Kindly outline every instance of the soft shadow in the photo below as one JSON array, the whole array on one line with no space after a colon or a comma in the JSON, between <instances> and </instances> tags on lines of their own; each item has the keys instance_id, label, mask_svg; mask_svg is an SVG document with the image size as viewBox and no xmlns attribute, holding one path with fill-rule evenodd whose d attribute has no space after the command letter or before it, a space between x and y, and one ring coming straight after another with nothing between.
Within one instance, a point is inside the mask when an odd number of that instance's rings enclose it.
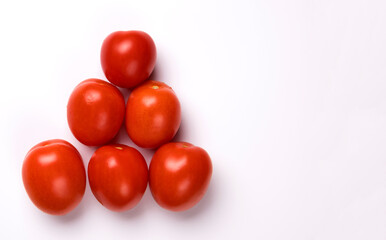
<instances>
[{"instance_id":1,"label":"soft shadow","mask_svg":"<svg viewBox=\"0 0 386 240\"><path fill-rule=\"evenodd\" d=\"M124 98L125 103L126 105L129 96L131 92L131 90L127 88L116 87L120 90L120 91L122 94Z\"/></svg>"},{"instance_id":2,"label":"soft shadow","mask_svg":"<svg viewBox=\"0 0 386 240\"><path fill-rule=\"evenodd\" d=\"M182 114L180 127L175 136L172 140L174 142L190 142L188 141L187 140L187 136L189 136L188 131L186 119L184 116L184 114Z\"/></svg>"},{"instance_id":3,"label":"soft shadow","mask_svg":"<svg viewBox=\"0 0 386 240\"><path fill-rule=\"evenodd\" d=\"M161 74L160 73L160 69L157 64L156 65L153 71L149 77L148 80L153 80L160 81L159 79Z\"/></svg>"},{"instance_id":4,"label":"soft shadow","mask_svg":"<svg viewBox=\"0 0 386 240\"><path fill-rule=\"evenodd\" d=\"M65 215L59 216L53 216L49 215L56 221L64 224L76 221L78 219L80 219L83 214L84 214L85 210L84 204L79 204L74 210L69 213Z\"/></svg>"},{"instance_id":5,"label":"soft shadow","mask_svg":"<svg viewBox=\"0 0 386 240\"><path fill-rule=\"evenodd\" d=\"M129 137L126 130L125 124L124 121L120 129L116 135L109 143L110 144L124 144L130 146L135 146L135 145Z\"/></svg>"},{"instance_id":6,"label":"soft shadow","mask_svg":"<svg viewBox=\"0 0 386 240\"><path fill-rule=\"evenodd\" d=\"M150 149L138 148L138 149L141 153L145 159L149 167L152 158L157 149Z\"/></svg>"},{"instance_id":7,"label":"soft shadow","mask_svg":"<svg viewBox=\"0 0 386 240\"><path fill-rule=\"evenodd\" d=\"M134 207L134 208L121 213L117 213L118 217L119 217L126 220L130 220L138 218L141 215L148 209L151 203L151 197L152 197L148 187L147 188L144 194L144 195L138 205Z\"/></svg>"}]
</instances>

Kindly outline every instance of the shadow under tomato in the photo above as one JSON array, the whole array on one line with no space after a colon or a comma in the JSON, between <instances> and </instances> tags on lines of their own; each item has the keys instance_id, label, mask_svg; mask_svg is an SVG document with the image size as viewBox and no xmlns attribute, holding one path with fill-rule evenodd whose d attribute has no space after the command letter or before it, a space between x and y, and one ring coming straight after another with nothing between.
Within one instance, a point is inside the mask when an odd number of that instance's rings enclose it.
<instances>
[{"instance_id":1,"label":"shadow under tomato","mask_svg":"<svg viewBox=\"0 0 386 240\"><path fill-rule=\"evenodd\" d=\"M181 123L179 128L175 136L172 140L172 142L189 142L189 140L187 139L189 135L188 132L187 123L186 119L182 113L181 119Z\"/></svg>"},{"instance_id":2,"label":"shadow under tomato","mask_svg":"<svg viewBox=\"0 0 386 240\"><path fill-rule=\"evenodd\" d=\"M124 98L125 106L126 104L128 99L131 92L131 90L127 88L116 87L120 90L120 91L122 94Z\"/></svg>"},{"instance_id":3,"label":"shadow under tomato","mask_svg":"<svg viewBox=\"0 0 386 240\"><path fill-rule=\"evenodd\" d=\"M127 131L126 133L125 121L123 121L123 123L121 127L116 135L108 144L122 144L134 147L135 145L132 141L128 136Z\"/></svg>"},{"instance_id":4,"label":"shadow under tomato","mask_svg":"<svg viewBox=\"0 0 386 240\"><path fill-rule=\"evenodd\" d=\"M151 80L162 81L158 78L160 78L160 69L157 64L156 64L153 71L149 77L148 80Z\"/></svg>"}]
</instances>

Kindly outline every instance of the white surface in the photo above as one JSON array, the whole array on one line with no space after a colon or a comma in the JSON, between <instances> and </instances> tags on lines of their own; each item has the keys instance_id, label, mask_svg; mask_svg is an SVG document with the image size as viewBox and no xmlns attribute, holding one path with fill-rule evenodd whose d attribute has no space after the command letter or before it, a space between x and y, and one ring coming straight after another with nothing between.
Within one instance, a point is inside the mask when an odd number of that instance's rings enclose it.
<instances>
[{"instance_id":1,"label":"white surface","mask_svg":"<svg viewBox=\"0 0 386 240\"><path fill-rule=\"evenodd\" d=\"M1 1L0 6L0 64L1 68L0 111L1 154L0 181L1 196L0 239L165 239L266 239L327 240L386 239L386 2L382 0L305 1L152 1L130 1L45 2L37 1ZM93 151L76 141L69 131L66 120L66 101L77 83L92 76L104 79L99 60L101 42L111 31L137 29L147 31L156 42L158 53L156 78L172 86L182 102L183 121L179 139L189 141L206 149L212 157L214 172L208 193L199 205L184 213L172 213L158 207L148 190L136 209L123 214L109 212L96 201L88 186L82 202L75 211L64 217L49 216L39 211L30 201L23 187L21 176L22 161L29 148L41 141L53 138L63 138L74 144L81 152L86 165ZM121 131L117 141L132 145L125 132ZM141 150L149 163L152 152Z\"/></svg>"}]
</instances>

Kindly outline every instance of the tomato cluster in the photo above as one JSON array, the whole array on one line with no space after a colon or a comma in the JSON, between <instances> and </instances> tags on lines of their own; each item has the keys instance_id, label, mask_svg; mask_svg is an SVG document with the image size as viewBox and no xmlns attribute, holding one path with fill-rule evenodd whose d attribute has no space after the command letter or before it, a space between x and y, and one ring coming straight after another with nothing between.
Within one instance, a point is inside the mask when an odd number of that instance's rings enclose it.
<instances>
[{"instance_id":1,"label":"tomato cluster","mask_svg":"<svg viewBox=\"0 0 386 240\"><path fill-rule=\"evenodd\" d=\"M151 37L143 31L120 31L111 33L104 41L101 50L101 65L108 82L98 79L87 79L76 86L69 99L67 107L67 117L69 128L78 141L88 146L99 146L88 163L87 174L90 187L96 199L106 208L113 211L124 211L135 207L141 199L149 183L150 190L155 200L161 207L173 211L184 211L196 205L204 196L212 176L212 165L210 157L204 149L185 142L171 142L180 127L181 119L181 108L180 103L173 89L163 82L148 80L156 61L156 47ZM85 192L86 180L86 173L82 158L76 148L68 142L60 139L54 139L39 143L29 150L25 158L22 169L22 176L25 189L31 200L39 209L49 214L62 215L71 211L79 204ZM143 148L157 149L151 160L149 168L144 158L137 149L125 145L110 143L118 132L123 123L126 128L127 134L136 145ZM126 105L122 94L116 86L132 89Z\"/></svg>"}]
</instances>

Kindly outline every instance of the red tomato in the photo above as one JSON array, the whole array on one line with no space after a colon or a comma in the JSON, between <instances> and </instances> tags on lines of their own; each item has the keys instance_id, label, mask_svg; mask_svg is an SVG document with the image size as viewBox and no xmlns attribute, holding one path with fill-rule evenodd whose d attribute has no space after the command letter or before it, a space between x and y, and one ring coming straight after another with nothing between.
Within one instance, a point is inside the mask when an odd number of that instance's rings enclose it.
<instances>
[{"instance_id":1,"label":"red tomato","mask_svg":"<svg viewBox=\"0 0 386 240\"><path fill-rule=\"evenodd\" d=\"M149 77L154 68L156 60L156 47L151 37L147 33L140 31L118 31L110 34L103 42L101 50L101 65L107 79L112 83L120 87L129 88L136 86Z\"/></svg>"},{"instance_id":2,"label":"red tomato","mask_svg":"<svg viewBox=\"0 0 386 240\"><path fill-rule=\"evenodd\" d=\"M208 187L212 173L212 165L211 160L206 151L201 148L188 143L180 142L172 142L164 145L156 151L151 161L149 169L149 184L153 197L160 206L171 211L183 211L192 207L202 199Z\"/></svg>"},{"instance_id":3,"label":"red tomato","mask_svg":"<svg viewBox=\"0 0 386 240\"><path fill-rule=\"evenodd\" d=\"M91 189L94 195L101 204L112 211L124 211L132 208L138 204L146 190L148 178L148 168L145 160L137 149L121 144L114 144L101 147L92 156L88 166L88 176Z\"/></svg>"},{"instance_id":4,"label":"red tomato","mask_svg":"<svg viewBox=\"0 0 386 240\"><path fill-rule=\"evenodd\" d=\"M181 119L181 110L179 101L173 90L169 86L164 83L150 80L144 83L133 90L128 100L126 110L126 118L125 123L128 134L134 143L143 148L155 148L170 141L175 135L180 125Z\"/></svg>"},{"instance_id":5,"label":"red tomato","mask_svg":"<svg viewBox=\"0 0 386 240\"><path fill-rule=\"evenodd\" d=\"M69 99L67 107L67 117L69 126L74 136L82 143L89 146L98 146L109 142L118 132L124 119L125 105L124 99L121 93L116 87L105 81L98 79L88 79L76 86Z\"/></svg>"},{"instance_id":6,"label":"red tomato","mask_svg":"<svg viewBox=\"0 0 386 240\"><path fill-rule=\"evenodd\" d=\"M74 209L80 202L84 194L86 182L85 170L82 159L76 148L66 141L57 139L42 142L33 147L27 154L23 163L22 172L23 183L27 193L34 204L41 210L49 214L58 215L62 215L67 213Z\"/></svg>"}]
</instances>

